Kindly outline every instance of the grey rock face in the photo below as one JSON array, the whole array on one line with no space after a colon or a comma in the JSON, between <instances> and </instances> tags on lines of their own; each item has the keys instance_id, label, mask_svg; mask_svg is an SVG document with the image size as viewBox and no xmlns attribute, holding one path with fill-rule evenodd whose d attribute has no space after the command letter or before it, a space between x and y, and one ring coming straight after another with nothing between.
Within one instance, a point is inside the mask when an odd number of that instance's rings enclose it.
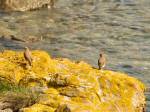
<instances>
[{"instance_id":1,"label":"grey rock face","mask_svg":"<svg viewBox=\"0 0 150 112\"><path fill-rule=\"evenodd\" d=\"M51 5L53 5L53 1L55 0L0 0L0 9L6 10L9 11L24 11L36 9L43 7L53 6Z\"/></svg>"}]
</instances>

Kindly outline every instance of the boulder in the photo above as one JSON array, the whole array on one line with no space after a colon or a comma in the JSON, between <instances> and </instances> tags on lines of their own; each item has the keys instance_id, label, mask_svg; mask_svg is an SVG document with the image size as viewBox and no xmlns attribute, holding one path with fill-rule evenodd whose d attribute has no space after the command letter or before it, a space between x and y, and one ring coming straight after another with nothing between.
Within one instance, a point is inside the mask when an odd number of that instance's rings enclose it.
<instances>
[{"instance_id":1,"label":"boulder","mask_svg":"<svg viewBox=\"0 0 150 112\"><path fill-rule=\"evenodd\" d=\"M36 9L47 6L52 6L53 5L53 1L55 0L0 0L0 9L6 10L9 11L24 11Z\"/></svg>"},{"instance_id":2,"label":"boulder","mask_svg":"<svg viewBox=\"0 0 150 112\"><path fill-rule=\"evenodd\" d=\"M59 58L55 59L50 57L46 52L42 51L34 50L36 51L32 51L32 56L33 60L32 62L32 66L29 66L23 56L23 52L21 51L17 52L13 51L5 51L2 53L0 53L0 79L5 80L13 84L30 88L44 88L40 90L40 94L38 100L34 104L27 107L20 108L20 112L56 112L59 110L63 111L65 110L73 112L143 112L145 105L145 97L144 95L145 85L141 82L135 78L127 75L128 74L106 70L99 70L93 67L85 62L81 61L77 63L68 59L64 58Z\"/></svg>"}]
</instances>

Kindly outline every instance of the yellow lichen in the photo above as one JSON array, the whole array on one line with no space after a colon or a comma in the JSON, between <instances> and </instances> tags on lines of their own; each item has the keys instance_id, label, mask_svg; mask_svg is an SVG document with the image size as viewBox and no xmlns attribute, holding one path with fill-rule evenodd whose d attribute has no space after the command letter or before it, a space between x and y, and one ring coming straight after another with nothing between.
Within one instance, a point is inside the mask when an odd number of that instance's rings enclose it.
<instances>
[{"instance_id":1,"label":"yellow lichen","mask_svg":"<svg viewBox=\"0 0 150 112\"><path fill-rule=\"evenodd\" d=\"M37 50L32 52L32 58L33 56L32 66L28 65L23 56L23 52L7 51L0 53L0 79L4 79L8 81L17 85L22 85L28 87L47 87L43 91L43 96L41 94L38 102L32 106L27 108L22 108L23 112L53 112L61 104L67 104L72 111L73 112L121 112L138 112L136 105L135 101L142 101L137 103L145 103L145 98L143 92L145 88L144 84L139 81L138 80L123 73L115 72L107 70L100 70L92 68L92 66L82 61L77 63L73 62L68 59L52 59L46 52Z\"/></svg>"},{"instance_id":2,"label":"yellow lichen","mask_svg":"<svg viewBox=\"0 0 150 112\"><path fill-rule=\"evenodd\" d=\"M54 109L52 107L45 105L40 104L36 104L28 108L23 108L22 111L25 112L54 112Z\"/></svg>"}]
</instances>

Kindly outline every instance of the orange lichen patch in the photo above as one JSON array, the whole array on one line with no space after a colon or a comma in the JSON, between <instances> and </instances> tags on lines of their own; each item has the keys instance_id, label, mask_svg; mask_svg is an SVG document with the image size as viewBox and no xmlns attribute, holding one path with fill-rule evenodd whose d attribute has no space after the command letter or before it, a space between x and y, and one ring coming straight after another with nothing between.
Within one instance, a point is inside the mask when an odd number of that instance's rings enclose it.
<instances>
[{"instance_id":1,"label":"orange lichen patch","mask_svg":"<svg viewBox=\"0 0 150 112\"><path fill-rule=\"evenodd\" d=\"M124 111L131 112L139 112L143 110L138 108L141 104L142 106L145 102L145 98L143 92L145 88L144 84L139 81L138 80L123 73L115 72L107 70L100 70L92 68L92 66L82 61L77 63L65 58L65 59L61 58L55 59L51 58L46 52L37 50L32 52L32 56L33 60L32 62L32 66L28 65L23 56L23 52L7 51L0 53L0 79L5 79L12 83L29 87L40 87L47 88L42 91L42 95L40 95L40 100L34 105L30 107L23 109L23 112L40 112L44 111L49 112L53 112L59 105L64 104L68 105L72 112L126 112Z\"/></svg>"}]
</instances>

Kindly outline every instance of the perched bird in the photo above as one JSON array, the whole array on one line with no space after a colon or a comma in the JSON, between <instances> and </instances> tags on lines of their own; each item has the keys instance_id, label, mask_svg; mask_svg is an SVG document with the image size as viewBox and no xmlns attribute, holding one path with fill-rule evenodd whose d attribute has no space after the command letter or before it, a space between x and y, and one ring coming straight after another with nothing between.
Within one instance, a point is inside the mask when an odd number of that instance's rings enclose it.
<instances>
[{"instance_id":1,"label":"perched bird","mask_svg":"<svg viewBox=\"0 0 150 112\"><path fill-rule=\"evenodd\" d=\"M28 62L31 67L32 63L32 57L30 51L28 47L25 47L24 56L25 60L28 61Z\"/></svg>"},{"instance_id":2,"label":"perched bird","mask_svg":"<svg viewBox=\"0 0 150 112\"><path fill-rule=\"evenodd\" d=\"M105 67L106 61L106 59L103 53L100 53L99 56L98 62L99 70L100 70Z\"/></svg>"},{"instance_id":3,"label":"perched bird","mask_svg":"<svg viewBox=\"0 0 150 112\"><path fill-rule=\"evenodd\" d=\"M3 54L5 50L2 46L2 48L0 52Z\"/></svg>"}]
</instances>

